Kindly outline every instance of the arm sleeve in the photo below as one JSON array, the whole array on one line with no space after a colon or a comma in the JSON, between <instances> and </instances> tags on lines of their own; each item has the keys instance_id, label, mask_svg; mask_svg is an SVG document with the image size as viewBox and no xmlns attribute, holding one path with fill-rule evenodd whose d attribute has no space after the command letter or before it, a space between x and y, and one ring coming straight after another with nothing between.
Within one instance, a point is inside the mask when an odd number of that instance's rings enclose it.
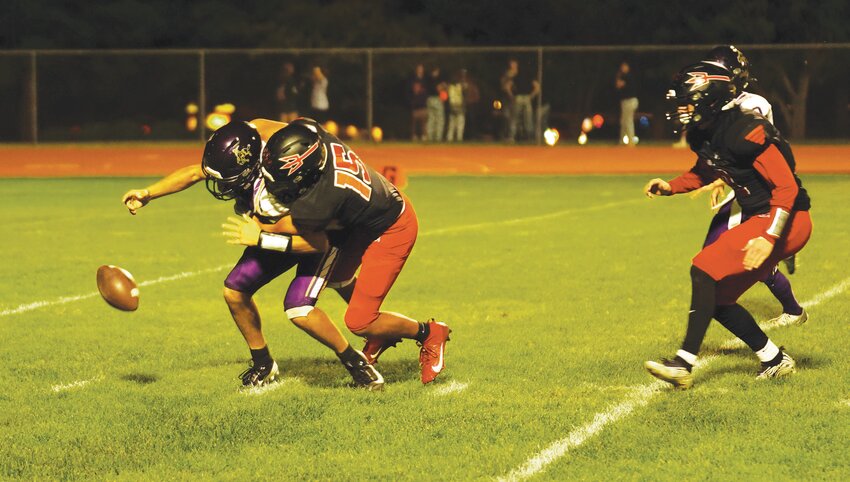
<instances>
[{"instance_id":1,"label":"arm sleeve","mask_svg":"<svg viewBox=\"0 0 850 482\"><path fill-rule=\"evenodd\" d=\"M779 238L782 234L799 190L794 176L786 160L779 150L775 145L771 145L755 159L753 166L771 187L770 214L770 224L766 232L768 240L773 241Z\"/></svg>"},{"instance_id":2,"label":"arm sleeve","mask_svg":"<svg viewBox=\"0 0 850 482\"><path fill-rule=\"evenodd\" d=\"M713 181L717 177L709 174L702 158L700 158L692 169L669 181L671 188L671 194L676 194L689 192L697 189Z\"/></svg>"}]
</instances>

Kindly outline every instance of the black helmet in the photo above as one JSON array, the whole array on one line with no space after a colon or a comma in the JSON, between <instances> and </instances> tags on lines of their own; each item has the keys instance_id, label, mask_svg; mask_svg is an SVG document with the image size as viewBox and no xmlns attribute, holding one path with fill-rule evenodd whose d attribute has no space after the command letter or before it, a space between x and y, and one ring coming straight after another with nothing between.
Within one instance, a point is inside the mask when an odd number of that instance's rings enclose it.
<instances>
[{"instance_id":1,"label":"black helmet","mask_svg":"<svg viewBox=\"0 0 850 482\"><path fill-rule=\"evenodd\" d=\"M674 132L678 132L691 126L703 124L711 120L721 111L724 106L734 99L735 88L732 84L732 73L719 63L712 61L704 61L688 66L679 71L674 77L666 98L672 105L672 109L666 113L666 119L674 122Z\"/></svg>"},{"instance_id":2,"label":"black helmet","mask_svg":"<svg viewBox=\"0 0 850 482\"><path fill-rule=\"evenodd\" d=\"M251 124L241 121L233 121L219 128L209 139L206 144L202 160L202 167L206 175L206 187L215 198L222 200L228 200L243 194L251 192L252 186L259 170L262 145L259 133Z\"/></svg>"},{"instance_id":3,"label":"black helmet","mask_svg":"<svg viewBox=\"0 0 850 482\"><path fill-rule=\"evenodd\" d=\"M325 166L327 153L318 133L317 127L311 124L302 123L295 121L273 134L267 143L262 153L262 172L265 179L267 189L279 200L284 203L289 203L300 197L320 179Z\"/></svg>"},{"instance_id":4,"label":"black helmet","mask_svg":"<svg viewBox=\"0 0 850 482\"><path fill-rule=\"evenodd\" d=\"M733 45L722 45L714 48L707 53L706 60L718 62L728 69L733 75L733 83L737 89L738 94L747 87L750 79L749 74L749 62L745 55Z\"/></svg>"}]
</instances>

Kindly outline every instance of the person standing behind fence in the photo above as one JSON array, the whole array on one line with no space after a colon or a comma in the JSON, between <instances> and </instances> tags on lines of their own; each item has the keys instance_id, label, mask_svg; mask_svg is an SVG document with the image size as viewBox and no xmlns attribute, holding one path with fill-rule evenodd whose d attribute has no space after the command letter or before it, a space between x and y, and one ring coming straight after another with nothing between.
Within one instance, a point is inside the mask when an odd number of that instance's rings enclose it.
<instances>
[{"instance_id":1,"label":"person standing behind fence","mask_svg":"<svg viewBox=\"0 0 850 482\"><path fill-rule=\"evenodd\" d=\"M427 140L431 142L442 142L445 126L445 109L444 104L446 93L447 84L441 74L440 67L436 66L432 68L428 78L427 89L428 95L426 103L427 109Z\"/></svg>"},{"instance_id":2,"label":"person standing behind fence","mask_svg":"<svg viewBox=\"0 0 850 482\"><path fill-rule=\"evenodd\" d=\"M298 83L295 74L295 69L292 62L285 62L281 68L280 81L276 93L276 98L279 117L280 121L289 123L298 118L298 98L299 92Z\"/></svg>"},{"instance_id":3,"label":"person standing behind fence","mask_svg":"<svg viewBox=\"0 0 850 482\"><path fill-rule=\"evenodd\" d=\"M466 105L465 101L466 93L466 82L465 84L466 71L463 69L456 73L452 82L448 86L447 93L448 91L449 116L447 133L446 138L447 142L463 141L466 112Z\"/></svg>"},{"instance_id":4,"label":"person standing behind fence","mask_svg":"<svg viewBox=\"0 0 850 482\"><path fill-rule=\"evenodd\" d=\"M502 75L500 79L500 92L503 98L501 107L503 114L504 125L501 133L505 139L511 142L515 140L516 131L515 114L514 116L515 104L516 77L518 73L518 63L514 58L508 61L508 68Z\"/></svg>"},{"instance_id":5,"label":"person standing behind fence","mask_svg":"<svg viewBox=\"0 0 850 482\"><path fill-rule=\"evenodd\" d=\"M425 69L423 64L418 64L415 68L414 72L407 84L406 93L411 109L411 139L414 141L425 141L426 127L428 116L426 105L427 99L427 80L425 77Z\"/></svg>"},{"instance_id":6,"label":"person standing behind fence","mask_svg":"<svg viewBox=\"0 0 850 482\"><path fill-rule=\"evenodd\" d=\"M637 96L637 90L635 82L628 63L623 60L616 75L615 81L615 85L620 101L621 110L619 143L626 145L634 145L636 141L634 123L634 116L639 104Z\"/></svg>"},{"instance_id":7,"label":"person standing behind fence","mask_svg":"<svg viewBox=\"0 0 850 482\"><path fill-rule=\"evenodd\" d=\"M540 92L540 86L538 81L527 74L518 74L514 80L515 90L512 125L511 140L515 140L517 132L521 132L520 140L530 140L534 138L534 128L533 103Z\"/></svg>"},{"instance_id":8,"label":"person standing behind fence","mask_svg":"<svg viewBox=\"0 0 850 482\"><path fill-rule=\"evenodd\" d=\"M311 117L322 124L328 120L328 113L330 106L327 92L329 81L327 77L319 65L313 66L310 78L311 88L310 100L311 112Z\"/></svg>"}]
</instances>

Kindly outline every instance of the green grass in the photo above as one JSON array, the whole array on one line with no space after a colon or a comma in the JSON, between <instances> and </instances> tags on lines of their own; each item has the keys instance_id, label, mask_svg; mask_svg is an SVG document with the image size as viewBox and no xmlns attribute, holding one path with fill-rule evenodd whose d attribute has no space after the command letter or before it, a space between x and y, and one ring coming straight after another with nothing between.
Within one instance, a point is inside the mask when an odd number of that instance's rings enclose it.
<instances>
[{"instance_id":1,"label":"green grass","mask_svg":"<svg viewBox=\"0 0 850 482\"><path fill-rule=\"evenodd\" d=\"M283 276L256 295L272 352L282 367L284 384L259 396L239 392L237 378L249 355L220 296L225 269L143 287L138 312L116 312L96 296L0 317L0 477L33 479L414 480L489 479L506 475L541 450L633 396L636 388L653 382L642 368L643 360L673 353L683 335L689 299L688 261L701 244L710 216L705 198L642 199L643 177L414 177L408 190L421 220L420 240L384 307L422 319L433 316L446 320L454 330L447 352L447 369L431 387L418 382L417 349L409 340L384 355L379 366L389 383L383 394L347 389L348 376L331 353L286 321L281 298L290 277ZM812 308L808 325L775 329L770 336L798 360L800 371L784 381L756 382L757 359L745 349L723 354L698 373L693 391L664 390L545 468L536 478L557 480L850 479L850 340L847 329L850 298L845 291ZM30 303L92 293L99 264L123 265L141 282L179 273L233 265L241 251L223 243L219 227L231 207L213 200L201 187L154 202L132 218L119 204L124 190L145 185L150 179L91 179L87 180L0 180L3 248L0 252L0 312ZM849 278L850 177L807 176L804 180L813 198L815 233L792 280L800 301L809 300ZM741 301L762 321L781 311L764 286L756 286ZM714 323L703 350L713 353L731 335ZM329 291L319 303L340 323L345 306ZM56 392L51 387L83 380L89 384ZM468 384L465 390L441 394L452 382Z\"/></svg>"}]
</instances>

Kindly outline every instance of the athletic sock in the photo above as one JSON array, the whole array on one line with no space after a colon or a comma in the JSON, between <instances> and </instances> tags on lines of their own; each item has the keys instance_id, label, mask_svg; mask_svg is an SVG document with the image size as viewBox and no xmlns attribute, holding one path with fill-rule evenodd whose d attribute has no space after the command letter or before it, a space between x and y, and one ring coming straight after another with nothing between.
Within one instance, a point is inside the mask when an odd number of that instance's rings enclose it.
<instances>
[{"instance_id":1,"label":"athletic sock","mask_svg":"<svg viewBox=\"0 0 850 482\"><path fill-rule=\"evenodd\" d=\"M768 339L766 345L761 349L756 351L757 356L761 362L770 365L774 365L781 361L782 355L781 351L773 342Z\"/></svg>"},{"instance_id":2,"label":"athletic sock","mask_svg":"<svg viewBox=\"0 0 850 482\"><path fill-rule=\"evenodd\" d=\"M691 266L692 297L687 329L685 339L681 347L687 353L694 354L698 353L715 310L716 281L696 266Z\"/></svg>"},{"instance_id":3,"label":"athletic sock","mask_svg":"<svg viewBox=\"0 0 850 482\"><path fill-rule=\"evenodd\" d=\"M266 366L271 365L273 361L268 348L267 345L259 349L252 349L250 350L253 362L255 367Z\"/></svg>"},{"instance_id":4,"label":"athletic sock","mask_svg":"<svg viewBox=\"0 0 850 482\"><path fill-rule=\"evenodd\" d=\"M715 313L715 317L723 326L740 339L755 352L765 347L769 340L767 336L764 332L758 325L750 313L740 305L736 304L727 306L718 307Z\"/></svg>"},{"instance_id":5,"label":"athletic sock","mask_svg":"<svg viewBox=\"0 0 850 482\"><path fill-rule=\"evenodd\" d=\"M419 322L418 324L419 326L418 331L414 338L418 342L422 343L426 340L430 333L430 324L428 323Z\"/></svg>"},{"instance_id":6,"label":"athletic sock","mask_svg":"<svg viewBox=\"0 0 850 482\"><path fill-rule=\"evenodd\" d=\"M684 350L678 350L676 354L675 360L686 367L690 372L697 361L697 355L688 352Z\"/></svg>"},{"instance_id":7,"label":"athletic sock","mask_svg":"<svg viewBox=\"0 0 850 482\"><path fill-rule=\"evenodd\" d=\"M783 313L786 313L797 316L803 313L803 309L795 297L789 280L782 272L775 270L764 282L774 296L782 305L783 309Z\"/></svg>"},{"instance_id":8,"label":"athletic sock","mask_svg":"<svg viewBox=\"0 0 850 482\"><path fill-rule=\"evenodd\" d=\"M365 362L360 354L349 344L347 348L342 352L337 354L338 357L345 366L353 367Z\"/></svg>"}]
</instances>

